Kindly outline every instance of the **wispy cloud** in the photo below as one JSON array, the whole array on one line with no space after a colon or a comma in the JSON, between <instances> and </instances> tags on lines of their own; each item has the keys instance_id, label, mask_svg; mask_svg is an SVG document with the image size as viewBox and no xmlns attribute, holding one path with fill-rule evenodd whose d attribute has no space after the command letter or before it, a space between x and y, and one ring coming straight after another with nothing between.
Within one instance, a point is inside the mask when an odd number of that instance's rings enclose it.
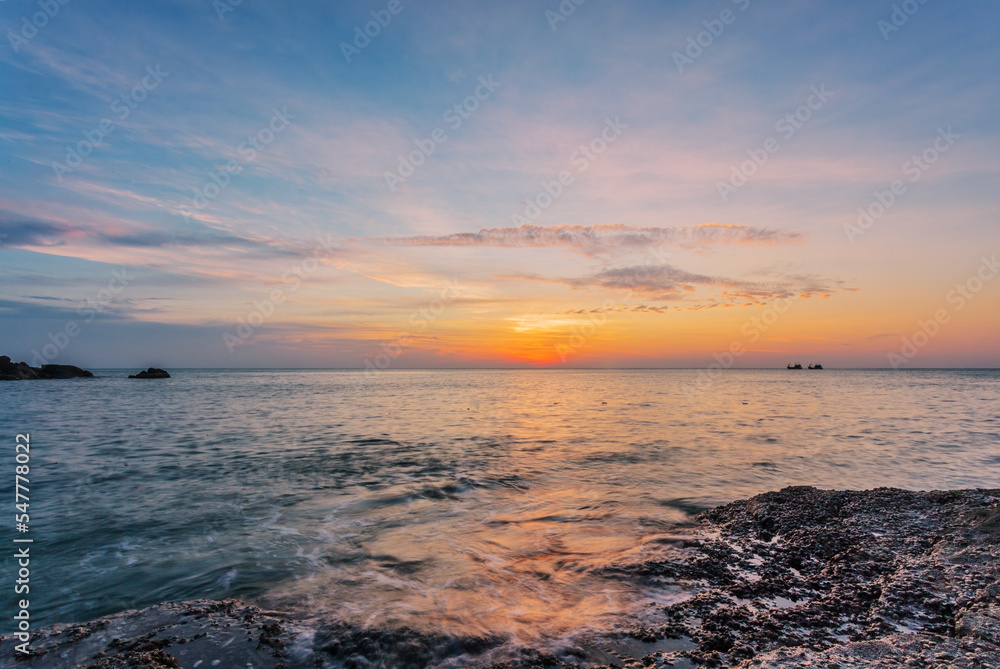
<instances>
[{"instance_id":1,"label":"wispy cloud","mask_svg":"<svg viewBox=\"0 0 1000 669\"><path fill-rule=\"evenodd\" d=\"M568 248L588 253L617 248L641 248L666 245L689 249L706 247L719 244L766 245L795 243L802 240L802 235L795 232L749 226L713 223L675 227L638 227L621 224L605 225L567 225L545 226L528 225L483 229L476 232L454 233L450 234L367 238L361 241L380 243L395 246L461 246L515 248Z\"/></svg>"},{"instance_id":2,"label":"wispy cloud","mask_svg":"<svg viewBox=\"0 0 1000 669\"><path fill-rule=\"evenodd\" d=\"M578 277L545 277L533 274L511 275L503 278L557 283L576 289L596 289L627 292L640 299L657 302L684 302L700 308L712 306L763 305L774 299L796 297L807 299L814 297L829 298L836 292L848 290L841 281L826 281L811 277L791 277L784 281L755 281L693 273L668 264L655 266L645 265L612 268ZM663 311L644 305L622 306L622 311Z\"/></svg>"},{"instance_id":3,"label":"wispy cloud","mask_svg":"<svg viewBox=\"0 0 1000 669\"><path fill-rule=\"evenodd\" d=\"M66 238L75 235L83 236L83 231L60 224L39 221L11 219L0 214L0 230L3 234L5 245L11 247L38 247L55 246L65 243Z\"/></svg>"},{"instance_id":4,"label":"wispy cloud","mask_svg":"<svg viewBox=\"0 0 1000 669\"><path fill-rule=\"evenodd\" d=\"M152 248L198 246L240 246L253 247L262 246L259 242L203 226L190 226L185 230L164 232L154 230L102 231L86 227L54 222L14 218L0 213L0 231L5 235L4 242L7 246L28 248L60 246L71 242L143 248Z\"/></svg>"}]
</instances>

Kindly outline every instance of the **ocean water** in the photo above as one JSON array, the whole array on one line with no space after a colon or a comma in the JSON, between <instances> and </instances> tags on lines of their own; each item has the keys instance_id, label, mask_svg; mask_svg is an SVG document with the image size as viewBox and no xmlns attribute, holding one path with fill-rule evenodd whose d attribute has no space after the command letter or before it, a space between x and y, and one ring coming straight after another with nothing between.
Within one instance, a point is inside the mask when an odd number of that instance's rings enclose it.
<instances>
[{"instance_id":1,"label":"ocean water","mask_svg":"<svg viewBox=\"0 0 1000 669\"><path fill-rule=\"evenodd\" d=\"M661 538L699 510L789 485L861 489L882 486L927 489L1000 486L1000 371L747 370L721 372L707 384L692 370L387 371L371 376L345 371L237 371L177 370L169 381L128 380L121 370L104 370L94 379L0 384L0 422L11 475L0 477L0 497L13 499L14 434L31 433L32 614L35 625L83 621L130 608L200 597L238 597L315 621L340 620L363 626L403 626L444 635L501 634L513 644L549 648L614 631L685 595L674 588L604 579L601 567L654 554ZM13 573L14 561L5 555L3 573ZM15 534L11 518L3 533Z\"/></svg>"}]
</instances>

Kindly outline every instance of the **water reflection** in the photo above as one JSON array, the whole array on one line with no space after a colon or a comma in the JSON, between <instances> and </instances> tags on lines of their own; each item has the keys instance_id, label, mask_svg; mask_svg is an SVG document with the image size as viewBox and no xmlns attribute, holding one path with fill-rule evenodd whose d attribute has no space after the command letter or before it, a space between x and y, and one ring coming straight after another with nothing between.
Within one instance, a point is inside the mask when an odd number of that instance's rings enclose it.
<instances>
[{"instance_id":1,"label":"water reflection","mask_svg":"<svg viewBox=\"0 0 1000 669\"><path fill-rule=\"evenodd\" d=\"M600 635L656 611L649 604L683 596L676 588L605 577L605 566L671 549L668 540L697 509L796 483L843 489L888 486L913 488L988 487L1000 477L1000 397L997 372L836 372L808 375L780 371L727 372L697 398L682 392L697 372L524 371L389 372L358 385L344 372L180 372L161 383L136 385L113 373L84 384L17 384L0 397L0 415L9 432L31 430L39 479L38 528L45 538L47 584L32 605L41 623L77 621L166 600L239 596L300 613L372 625L393 625L458 634L505 634L518 641L565 643L570 635Z\"/></svg>"}]
</instances>

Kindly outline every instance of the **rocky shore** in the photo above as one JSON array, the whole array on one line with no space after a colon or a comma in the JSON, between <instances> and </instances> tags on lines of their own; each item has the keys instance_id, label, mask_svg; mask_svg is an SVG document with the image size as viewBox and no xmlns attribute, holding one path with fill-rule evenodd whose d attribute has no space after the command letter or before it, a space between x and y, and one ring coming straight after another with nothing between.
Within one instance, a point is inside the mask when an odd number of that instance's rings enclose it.
<instances>
[{"instance_id":1,"label":"rocky shore","mask_svg":"<svg viewBox=\"0 0 1000 669\"><path fill-rule=\"evenodd\" d=\"M769 493L712 510L699 517L701 533L716 535L696 537L677 546L675 559L615 567L624 578L676 580L693 584L695 596L664 611L670 622L655 629L633 629L632 634L643 638L686 637L697 645L693 649L645 658L634 666L659 667L685 660L704 667L852 668L913 667L1000 667L1000 490L971 490L923 493L892 489L865 491L824 491L800 486Z\"/></svg>"},{"instance_id":2,"label":"rocky shore","mask_svg":"<svg viewBox=\"0 0 1000 669\"><path fill-rule=\"evenodd\" d=\"M858 492L795 487L740 501L703 513L663 541L663 551L654 559L606 567L606 578L683 586L692 596L661 610L662 623L619 632L617 648L649 649L621 655L619 661L600 660L603 667L841 668L984 668L1000 666L1000 490L921 492L887 489ZM106 669L141 667L247 667L280 669L298 667L380 667L404 669L443 665L519 669L599 665L592 659L524 650L514 658L496 655L505 639L437 637L404 629L362 629L339 623L305 626L290 617L234 600L199 600L127 612L81 625L55 625L32 635L32 653L13 666L40 668L78 666ZM13 658L13 637L0 638L0 657Z\"/></svg>"}]
</instances>

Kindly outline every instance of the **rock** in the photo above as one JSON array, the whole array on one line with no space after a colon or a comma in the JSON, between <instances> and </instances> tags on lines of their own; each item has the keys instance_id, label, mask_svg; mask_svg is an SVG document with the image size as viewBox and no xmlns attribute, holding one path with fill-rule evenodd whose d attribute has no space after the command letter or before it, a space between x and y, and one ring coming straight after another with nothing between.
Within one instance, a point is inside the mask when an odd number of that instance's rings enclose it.
<instances>
[{"instance_id":1,"label":"rock","mask_svg":"<svg viewBox=\"0 0 1000 669\"><path fill-rule=\"evenodd\" d=\"M999 490L961 490L942 492L915 492L884 488L866 491L826 491L808 487L792 487L719 507L697 517L695 539L665 555L617 565L609 572L622 578L671 583L695 593L690 599L666 607L663 627L652 634L681 634L698 644L695 649L664 655L666 661L689 661L701 666L732 667L831 667L848 668L933 667L1000 667L1000 543L996 539ZM645 666L657 660L651 656L644 658Z\"/></svg>"},{"instance_id":2,"label":"rock","mask_svg":"<svg viewBox=\"0 0 1000 669\"><path fill-rule=\"evenodd\" d=\"M0 380L26 380L51 379L92 378L93 374L76 366L48 364L38 368L30 367L26 362L13 363L8 356L0 356Z\"/></svg>"},{"instance_id":3,"label":"rock","mask_svg":"<svg viewBox=\"0 0 1000 669\"><path fill-rule=\"evenodd\" d=\"M41 374L39 378L50 379L87 378L91 378L95 375L88 371L72 365L64 365L46 364L41 369Z\"/></svg>"},{"instance_id":4,"label":"rock","mask_svg":"<svg viewBox=\"0 0 1000 669\"><path fill-rule=\"evenodd\" d=\"M29 366L25 362L13 363L8 356L0 356L0 380L19 380L36 379L40 370Z\"/></svg>"},{"instance_id":5,"label":"rock","mask_svg":"<svg viewBox=\"0 0 1000 669\"><path fill-rule=\"evenodd\" d=\"M839 669L897 669L905 667L915 667L931 669L977 669L994 665L1000 658L997 648L971 640L963 640L934 635L914 634L894 634L875 641L848 642L820 652L805 650L790 653L786 650L771 652L739 665L739 669L755 669L759 668L778 669L825 669L830 666Z\"/></svg>"},{"instance_id":6,"label":"rock","mask_svg":"<svg viewBox=\"0 0 1000 669\"><path fill-rule=\"evenodd\" d=\"M392 629L377 628L367 629L341 623L335 623L316 630L313 639L313 648L318 660L322 658L332 661L318 666L386 666L395 669L420 669L443 666L460 661L462 657L478 656L503 644L505 640L502 636L470 637L456 637L423 633L405 627Z\"/></svg>"},{"instance_id":7,"label":"rock","mask_svg":"<svg viewBox=\"0 0 1000 669\"><path fill-rule=\"evenodd\" d=\"M138 374L129 376L130 379L152 379L171 378L169 373L161 369L151 367L147 370L143 371Z\"/></svg>"},{"instance_id":8,"label":"rock","mask_svg":"<svg viewBox=\"0 0 1000 669\"><path fill-rule=\"evenodd\" d=\"M136 611L128 611L80 625L54 625L32 634L30 656L18 656L17 666L27 669L60 669L66 667L83 667L91 669L173 668L199 666L203 669L214 667L255 667L259 669L280 669L287 666L285 649L292 637L279 615L236 600L196 600L187 602L163 604ZM4 657L15 657L14 644L20 643L14 636L0 637L0 653Z\"/></svg>"},{"instance_id":9,"label":"rock","mask_svg":"<svg viewBox=\"0 0 1000 669\"><path fill-rule=\"evenodd\" d=\"M1000 646L1000 606L994 605L983 609L967 611L959 615L956 622L956 632L958 637L973 636Z\"/></svg>"}]
</instances>

